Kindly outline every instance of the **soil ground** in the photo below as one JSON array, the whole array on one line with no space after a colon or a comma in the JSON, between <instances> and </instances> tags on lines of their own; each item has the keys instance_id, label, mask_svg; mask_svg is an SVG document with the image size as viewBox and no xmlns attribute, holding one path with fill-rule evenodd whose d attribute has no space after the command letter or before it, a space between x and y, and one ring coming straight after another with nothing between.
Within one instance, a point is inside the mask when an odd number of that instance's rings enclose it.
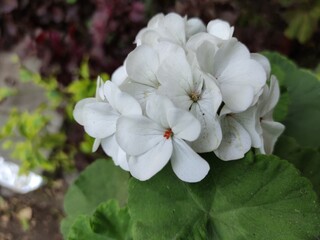
<instances>
[{"instance_id":1,"label":"soil ground","mask_svg":"<svg viewBox=\"0 0 320 240\"><path fill-rule=\"evenodd\" d=\"M60 221L64 217L62 208L63 204L63 198L67 188L66 182L62 180L56 180L49 186L45 186L33 192L23 195L13 195L4 197L0 197L0 240L62 240L59 228ZM0 195L8 195L8 193L5 189L1 189Z\"/></svg>"}]
</instances>

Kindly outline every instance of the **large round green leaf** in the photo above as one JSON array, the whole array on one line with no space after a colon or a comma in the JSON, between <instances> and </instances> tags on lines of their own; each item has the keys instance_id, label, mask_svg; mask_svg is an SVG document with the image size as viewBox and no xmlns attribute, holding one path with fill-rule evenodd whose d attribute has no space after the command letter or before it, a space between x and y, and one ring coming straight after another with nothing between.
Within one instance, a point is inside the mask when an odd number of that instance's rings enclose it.
<instances>
[{"instance_id":1,"label":"large round green leaf","mask_svg":"<svg viewBox=\"0 0 320 240\"><path fill-rule=\"evenodd\" d=\"M182 239L249 240L253 239L266 240L296 240L311 239L320 235L320 213L315 194L312 189L310 182L305 178L300 176L297 170L289 163L276 157L260 155L255 157L249 154L243 159L238 161L224 162L211 156L206 156L211 165L211 169L207 177L199 183L190 184L180 181L173 173L170 166L163 170L149 181L143 182L134 179L130 179L128 205L133 224L133 239Z\"/></svg>"},{"instance_id":2,"label":"large round green leaf","mask_svg":"<svg viewBox=\"0 0 320 240\"><path fill-rule=\"evenodd\" d=\"M320 82L315 75L309 71L298 68L292 61L277 53L264 53L271 62L272 72L279 80L282 92L281 100L278 108L275 112L275 116L283 122L286 128L284 134L294 138L302 147L320 147ZM284 105L286 102L288 105L288 112L283 120L285 111L287 111Z\"/></svg>"},{"instance_id":3,"label":"large round green leaf","mask_svg":"<svg viewBox=\"0 0 320 240\"><path fill-rule=\"evenodd\" d=\"M302 147L298 145L295 139L285 136L281 136L276 145L274 153L278 156L291 162L301 171L302 175L306 177L310 180L313 185L315 191L320 197L320 176L319 172L320 168L320 152L318 149L314 149L305 147Z\"/></svg>"},{"instance_id":4,"label":"large round green leaf","mask_svg":"<svg viewBox=\"0 0 320 240\"><path fill-rule=\"evenodd\" d=\"M65 237L66 237L69 230L74 221L79 215L86 214L92 214L99 204L110 199L117 199L122 207L127 202L129 174L113 164L113 160L97 160L85 169L74 183L70 187L64 199L64 209L68 217L61 222L61 231Z\"/></svg>"}]
</instances>

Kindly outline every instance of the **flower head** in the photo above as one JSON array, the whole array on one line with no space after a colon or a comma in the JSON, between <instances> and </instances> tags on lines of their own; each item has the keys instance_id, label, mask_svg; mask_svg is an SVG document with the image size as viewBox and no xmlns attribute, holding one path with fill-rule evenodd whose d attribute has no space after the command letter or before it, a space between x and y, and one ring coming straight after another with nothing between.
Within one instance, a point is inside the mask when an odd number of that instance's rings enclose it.
<instances>
[{"instance_id":1,"label":"flower head","mask_svg":"<svg viewBox=\"0 0 320 240\"><path fill-rule=\"evenodd\" d=\"M136 38L137 47L128 55L123 65L114 72L110 81L103 84L99 79L96 97L82 100L76 106L74 112L75 119L83 126L88 134L96 139L94 149L101 145L104 151L113 158L115 164L130 172L138 180L148 180L170 162L173 170L177 177L186 182L199 182L206 176L209 170L209 165L198 153L212 152L222 160L233 160L240 159L253 147L264 153L271 153L276 140L284 129L283 125L273 121L272 114L279 97L279 89L276 78L270 75L270 65L267 59L261 55L249 52L246 46L232 37L234 29L229 23L218 19L210 21L206 27L200 19L182 17L174 13L166 14L158 14L149 21L148 26L140 31ZM266 82L270 79L270 87Z\"/></svg>"},{"instance_id":2,"label":"flower head","mask_svg":"<svg viewBox=\"0 0 320 240\"><path fill-rule=\"evenodd\" d=\"M147 180L162 169L166 165L170 159L173 170L178 177L184 181L189 182L195 182L199 181L205 177L209 170L209 164L197 154L191 148L185 141L193 141L198 138L201 128L199 121L190 113L174 106L172 102L164 96L154 95L147 100L146 116L124 116L120 118L117 124L117 132L116 134L117 140L122 149L130 155L129 160L129 168L132 175L141 180Z\"/></svg>"}]
</instances>

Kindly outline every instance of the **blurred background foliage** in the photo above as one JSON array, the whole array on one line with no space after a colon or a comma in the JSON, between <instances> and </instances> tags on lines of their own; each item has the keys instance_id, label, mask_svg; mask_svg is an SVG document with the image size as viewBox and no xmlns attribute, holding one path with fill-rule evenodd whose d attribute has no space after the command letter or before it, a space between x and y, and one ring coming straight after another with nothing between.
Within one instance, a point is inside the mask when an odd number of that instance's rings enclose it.
<instances>
[{"instance_id":1,"label":"blurred background foliage","mask_svg":"<svg viewBox=\"0 0 320 240\"><path fill-rule=\"evenodd\" d=\"M320 46L320 30L318 26L320 15L320 0L263 0L259 1L247 0L166 0L159 1L145 0L47 0L0 0L0 52L15 52L20 65L20 81L33 83L42 88L47 99L46 103L40 105L33 112L12 109L5 124L0 127L0 138L4 139L2 147L11 151L13 158L21 160L24 171L36 168L40 168L50 173L60 174L69 169L82 169L93 160L104 154L100 151L94 154L91 153L92 139L83 133L83 129L72 118L72 110L76 102L83 98L94 96L97 75L101 75L106 81L111 73L122 64L128 53L135 47L133 43L135 36L154 14L160 12L167 13L173 11L189 17L199 17L206 23L215 18L222 18L235 27L235 37L246 44L252 53L270 49L284 54L302 66L314 70L320 77ZM59 114L62 118L61 130L57 132L50 131L51 112ZM18 93L14 86L0 88L0 107L2 102ZM32 71L23 65L23 60L35 56L40 62L39 72ZM19 141L12 141L14 136L19 136Z\"/></svg>"}]
</instances>

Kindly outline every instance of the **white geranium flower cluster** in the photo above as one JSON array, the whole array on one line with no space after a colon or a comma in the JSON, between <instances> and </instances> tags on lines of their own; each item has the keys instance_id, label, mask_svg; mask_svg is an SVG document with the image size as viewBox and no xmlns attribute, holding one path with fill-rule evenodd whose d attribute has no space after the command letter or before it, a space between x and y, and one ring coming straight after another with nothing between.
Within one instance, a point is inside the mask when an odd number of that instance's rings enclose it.
<instances>
[{"instance_id":1,"label":"white geranium flower cluster","mask_svg":"<svg viewBox=\"0 0 320 240\"><path fill-rule=\"evenodd\" d=\"M270 154L277 138L284 130L284 125L273 121L272 114L279 97L279 86L276 78L270 75L270 64L264 56L255 53L251 54L244 44L232 37L234 29L228 23L221 20L210 21L206 28L201 20L196 18L187 19L173 13L166 15L158 14L149 21L148 26L140 31L135 40L137 47L129 54L124 63L112 76L110 81L103 83L99 78L96 97L82 100L75 106L74 115L76 121L83 125L87 133L96 139L93 149L95 151L100 144L107 155L111 156L115 164L128 171L138 180L147 180L156 174L170 161L174 172L184 182L197 182L203 179L209 171L209 164L198 153L214 152L221 160L233 160L242 158L252 147L257 149L262 153Z\"/></svg>"}]
</instances>

